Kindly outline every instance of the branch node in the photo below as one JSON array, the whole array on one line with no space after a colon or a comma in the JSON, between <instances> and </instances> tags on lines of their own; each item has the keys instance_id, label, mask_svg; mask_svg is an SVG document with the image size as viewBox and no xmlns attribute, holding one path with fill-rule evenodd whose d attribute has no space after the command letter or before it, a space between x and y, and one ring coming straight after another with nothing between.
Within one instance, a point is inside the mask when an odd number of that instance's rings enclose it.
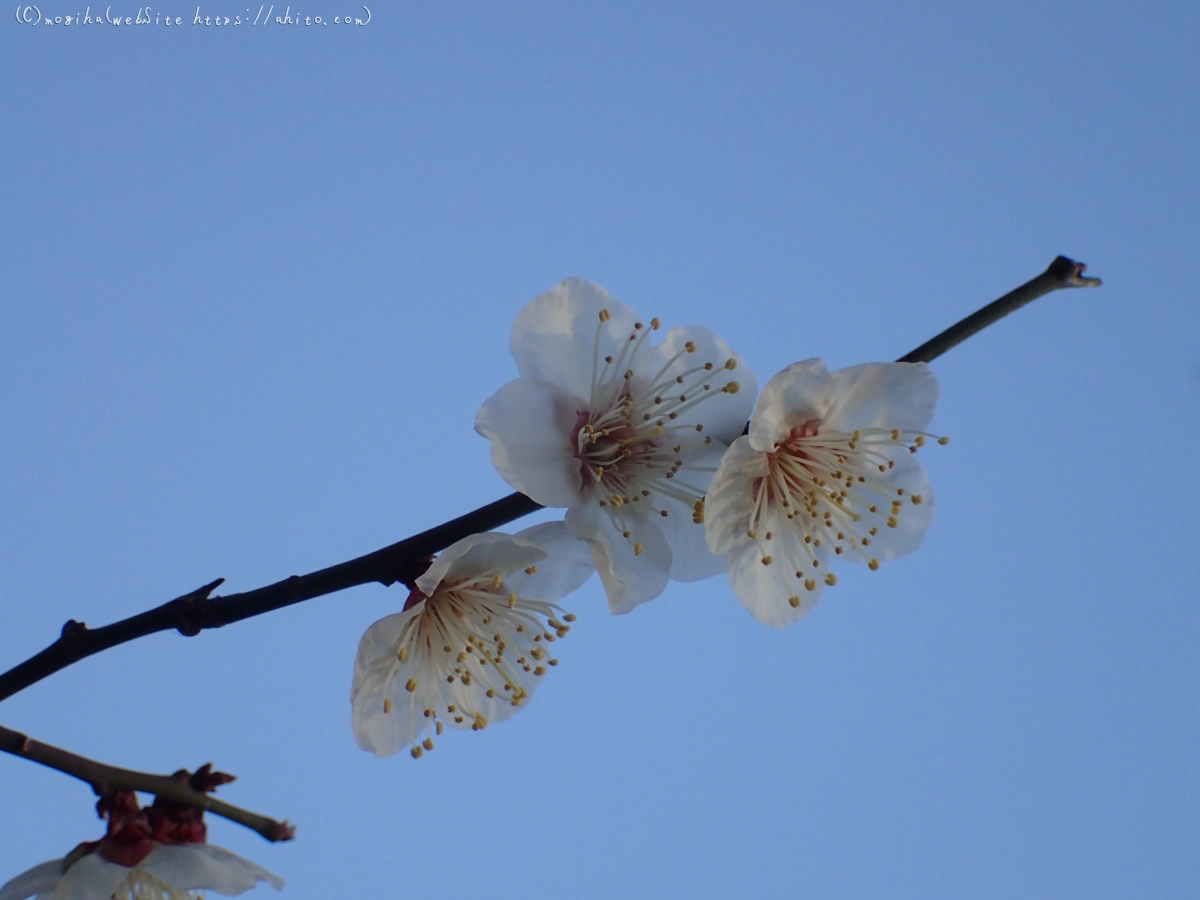
<instances>
[{"instance_id":1,"label":"branch node","mask_svg":"<svg viewBox=\"0 0 1200 900\"><path fill-rule=\"evenodd\" d=\"M60 640L65 641L71 641L76 640L84 635L88 629L85 623L72 619L63 624L61 631Z\"/></svg>"},{"instance_id":2,"label":"branch node","mask_svg":"<svg viewBox=\"0 0 1200 900\"><path fill-rule=\"evenodd\" d=\"M208 601L212 592L224 582L225 578L219 578L214 581L176 599L172 602L176 610L177 621L176 630L185 637L192 637L201 633L203 626L195 622L189 614L195 612L197 606Z\"/></svg>"}]
</instances>

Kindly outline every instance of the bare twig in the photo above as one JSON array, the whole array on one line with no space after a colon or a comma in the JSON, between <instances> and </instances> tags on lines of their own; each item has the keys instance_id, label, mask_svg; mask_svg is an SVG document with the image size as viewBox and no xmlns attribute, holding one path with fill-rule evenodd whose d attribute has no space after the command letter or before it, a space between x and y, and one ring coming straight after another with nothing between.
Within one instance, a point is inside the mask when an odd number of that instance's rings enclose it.
<instances>
[{"instance_id":1,"label":"bare twig","mask_svg":"<svg viewBox=\"0 0 1200 900\"><path fill-rule=\"evenodd\" d=\"M897 362L929 362L1005 316L1049 293L1062 288L1100 286L1100 279L1082 276L1087 266L1059 255L1042 274L960 321L904 356L899 358Z\"/></svg>"},{"instance_id":2,"label":"bare twig","mask_svg":"<svg viewBox=\"0 0 1200 900\"><path fill-rule=\"evenodd\" d=\"M109 766L32 739L22 733L0 726L0 750L41 764L73 776L89 784L97 795L103 796L116 791L137 791L148 793L221 816L253 830L271 842L289 840L294 837L294 827L285 821L281 822L228 804L189 786L186 770L171 776L146 773Z\"/></svg>"},{"instance_id":3,"label":"bare twig","mask_svg":"<svg viewBox=\"0 0 1200 900\"><path fill-rule=\"evenodd\" d=\"M209 597L224 579L219 579L190 593L155 608L96 630L73 620L65 624L59 639L39 653L0 676L0 701L90 655L156 632L176 630L187 636L365 583L411 583L428 557L470 534L486 532L536 511L541 506L521 493L515 493L436 527L356 559L244 593ZM1100 285L1099 279L1082 277L1085 265L1059 255L1042 274L975 313L899 359L900 362L931 361L979 331L1022 306L1059 288Z\"/></svg>"}]
</instances>

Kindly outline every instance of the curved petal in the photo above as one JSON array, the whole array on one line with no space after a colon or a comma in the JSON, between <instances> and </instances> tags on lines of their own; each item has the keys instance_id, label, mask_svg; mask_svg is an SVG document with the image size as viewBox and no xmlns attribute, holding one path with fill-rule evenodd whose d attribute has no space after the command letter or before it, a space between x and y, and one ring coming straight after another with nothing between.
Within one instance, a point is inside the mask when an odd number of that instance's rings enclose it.
<instances>
[{"instance_id":1,"label":"curved petal","mask_svg":"<svg viewBox=\"0 0 1200 900\"><path fill-rule=\"evenodd\" d=\"M417 587L427 596L432 596L440 583L505 572L526 567L546 558L546 551L529 541L501 532L486 532L471 535L453 544L441 553L426 572L416 580Z\"/></svg>"},{"instance_id":2,"label":"curved petal","mask_svg":"<svg viewBox=\"0 0 1200 900\"><path fill-rule=\"evenodd\" d=\"M695 505L660 493L655 499L664 513L654 520L661 530L671 551L672 558L670 580L689 582L706 579L720 573L724 567L722 557L711 552L707 546L704 521L695 522ZM709 489L713 473L718 469L727 447L715 440L706 445L695 431L680 457L687 463L678 472L672 484L684 484L686 493L694 492L701 496Z\"/></svg>"},{"instance_id":3,"label":"curved petal","mask_svg":"<svg viewBox=\"0 0 1200 900\"><path fill-rule=\"evenodd\" d=\"M871 363L844 368L831 374L832 389L827 410L822 418L828 427L847 432L871 427L894 428L911 431L924 431L932 419L940 390L936 376L926 363Z\"/></svg>"},{"instance_id":4,"label":"curved petal","mask_svg":"<svg viewBox=\"0 0 1200 900\"><path fill-rule=\"evenodd\" d=\"M124 866L104 860L100 853L90 853L80 858L62 876L54 893L54 900L110 900L113 893L129 874L131 870Z\"/></svg>"},{"instance_id":5,"label":"curved petal","mask_svg":"<svg viewBox=\"0 0 1200 900\"><path fill-rule=\"evenodd\" d=\"M567 526L576 537L587 542L607 595L610 611L614 614L627 613L637 606L658 596L666 588L672 563L671 552L661 531L656 524L631 514L623 519L623 528L630 533L626 539L607 513L593 502L568 510L565 520Z\"/></svg>"},{"instance_id":6,"label":"curved petal","mask_svg":"<svg viewBox=\"0 0 1200 900\"><path fill-rule=\"evenodd\" d=\"M383 618L374 623L363 633L356 655L351 693L351 702L353 702L363 687L369 671L383 662L386 668L391 665L397 643L408 622L424 610L425 601L421 601L409 609Z\"/></svg>"},{"instance_id":7,"label":"curved petal","mask_svg":"<svg viewBox=\"0 0 1200 900\"><path fill-rule=\"evenodd\" d=\"M860 532L873 526L878 530L867 553L863 552L847 554L844 558L852 562L865 563L872 557L881 560L895 559L906 555L918 549L935 517L936 505L932 487L922 466L913 454L900 447L892 456L896 465L888 474L888 481L897 488L903 488L905 493L899 497L904 501L895 518L896 525L888 528L886 510L872 514L860 506L855 506L855 511L862 517L859 526Z\"/></svg>"},{"instance_id":8,"label":"curved petal","mask_svg":"<svg viewBox=\"0 0 1200 900\"><path fill-rule=\"evenodd\" d=\"M727 554L726 563L730 585L742 604L758 621L773 628L783 628L806 617L820 598L824 583L816 577L814 589L809 590L796 581L797 564L803 564L803 558L791 557L784 553L769 565L762 565L763 555L756 542L749 541ZM791 598L798 598L799 606L792 606Z\"/></svg>"},{"instance_id":9,"label":"curved petal","mask_svg":"<svg viewBox=\"0 0 1200 900\"><path fill-rule=\"evenodd\" d=\"M800 548L797 534L782 515L772 515L764 525L773 536L770 540L748 540L731 550L726 557L728 579L736 596L746 609L759 621L771 627L780 628L802 619L817 603L824 586L822 568L813 565L814 555Z\"/></svg>"},{"instance_id":10,"label":"curved petal","mask_svg":"<svg viewBox=\"0 0 1200 900\"><path fill-rule=\"evenodd\" d=\"M752 415L748 432L752 448L769 453L796 427L811 419L824 419L832 401L833 389L830 373L822 359L814 358L790 365L771 378L762 389Z\"/></svg>"},{"instance_id":11,"label":"curved petal","mask_svg":"<svg viewBox=\"0 0 1200 900\"><path fill-rule=\"evenodd\" d=\"M224 895L236 895L255 887L258 881L266 881L278 890L283 888L283 880L259 865L222 848L208 844L158 845L138 867L147 871L166 884L181 890L211 890Z\"/></svg>"},{"instance_id":12,"label":"curved petal","mask_svg":"<svg viewBox=\"0 0 1200 900\"><path fill-rule=\"evenodd\" d=\"M571 443L577 411L585 407L548 382L522 377L505 385L483 404L475 420L475 431L491 441L492 461L501 476L513 487L545 506L566 507L579 503L582 479L579 459L575 456Z\"/></svg>"},{"instance_id":13,"label":"curved petal","mask_svg":"<svg viewBox=\"0 0 1200 900\"><path fill-rule=\"evenodd\" d=\"M555 287L530 301L519 313L512 328L510 351L522 376L553 384L584 403L590 399L591 389L597 366L602 368L605 356L619 357L638 319L633 310L594 283L578 278L568 278ZM602 311L607 311L608 317L603 323L600 318Z\"/></svg>"},{"instance_id":14,"label":"curved petal","mask_svg":"<svg viewBox=\"0 0 1200 900\"><path fill-rule=\"evenodd\" d=\"M365 669L361 676L356 675L355 684L352 694L352 727L358 746L381 757L392 755L411 744L426 726L423 712L428 704L428 698L405 690L409 670L393 656L391 663L382 661ZM385 713L385 699L389 710Z\"/></svg>"},{"instance_id":15,"label":"curved petal","mask_svg":"<svg viewBox=\"0 0 1200 900\"><path fill-rule=\"evenodd\" d=\"M0 887L0 900L23 900L45 892L53 892L63 874L64 858L58 858L40 864L16 876Z\"/></svg>"},{"instance_id":16,"label":"curved petal","mask_svg":"<svg viewBox=\"0 0 1200 900\"><path fill-rule=\"evenodd\" d=\"M753 406L757 388L757 378L723 340L701 325L687 328L674 328L668 331L662 343L648 350L635 366L632 388L636 395L703 396L703 401L680 412L672 425L689 429L702 424L704 434L727 445L742 434ZM731 382L737 382L737 391L732 393L722 389ZM710 391L704 391L704 385L710 385Z\"/></svg>"},{"instance_id":17,"label":"curved petal","mask_svg":"<svg viewBox=\"0 0 1200 900\"><path fill-rule=\"evenodd\" d=\"M518 532L514 537L536 545L547 553L544 562L538 562L536 573L527 573L521 568L505 578L505 586L521 595L554 604L577 589L596 572L588 545L574 537L561 520L536 525Z\"/></svg>"},{"instance_id":18,"label":"curved petal","mask_svg":"<svg viewBox=\"0 0 1200 900\"><path fill-rule=\"evenodd\" d=\"M748 435L737 439L726 452L709 487L705 502L705 530L707 545L712 553L722 556L749 540L746 533L755 507L755 482L769 473L766 453L755 450Z\"/></svg>"}]
</instances>

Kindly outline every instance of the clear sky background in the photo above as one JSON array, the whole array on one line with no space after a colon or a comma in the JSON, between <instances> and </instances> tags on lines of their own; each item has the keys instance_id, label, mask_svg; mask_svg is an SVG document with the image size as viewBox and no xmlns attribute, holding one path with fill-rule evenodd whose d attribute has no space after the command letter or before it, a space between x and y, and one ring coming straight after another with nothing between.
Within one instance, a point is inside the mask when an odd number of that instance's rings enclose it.
<instances>
[{"instance_id":1,"label":"clear sky background","mask_svg":"<svg viewBox=\"0 0 1200 900\"><path fill-rule=\"evenodd\" d=\"M938 495L939 515L921 551L874 573L846 566L811 617L781 632L755 623L722 579L679 586L627 617L609 617L596 579L564 604L580 617L532 706L505 725L445 736L427 757L378 759L355 748L348 699L352 658L363 629L404 602L403 588L370 585L190 639L162 633L85 661L0 704L0 723L113 764L164 772L209 761L241 777L222 798L299 824L296 842L279 846L217 818L209 837L287 877L286 896L1089 898L1200 896L1200 603L1197 596L1200 388L1197 293L1200 12L1195 4L567 4L449 3L374 6L369 26L193 27L194 6L170 5L183 27L28 26L0 17L3 215L0 219L0 668L51 642L68 617L104 625L223 576L241 591L370 551L508 493L471 425L479 404L516 372L506 349L511 321L523 303L569 274L591 278L647 316L712 327L765 379L791 361L823 355L833 367L893 358L1042 270L1059 252L1086 262L1105 287L1049 296L935 362L944 391L933 428L954 442L922 453ZM0 757L0 880L102 833L87 786L13 757ZM364 14L347 4L312 2L294 15ZM85 4L44 0L43 14L77 14ZM238 4L203 3L201 14L245 15Z\"/></svg>"}]
</instances>

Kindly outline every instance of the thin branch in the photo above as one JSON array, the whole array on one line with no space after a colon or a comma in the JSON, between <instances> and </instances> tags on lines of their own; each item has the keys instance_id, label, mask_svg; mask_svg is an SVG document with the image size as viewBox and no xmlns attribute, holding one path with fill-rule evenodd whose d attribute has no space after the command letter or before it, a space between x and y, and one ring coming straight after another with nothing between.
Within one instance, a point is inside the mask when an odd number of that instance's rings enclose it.
<instances>
[{"instance_id":1,"label":"thin branch","mask_svg":"<svg viewBox=\"0 0 1200 900\"><path fill-rule=\"evenodd\" d=\"M149 793L218 815L251 829L272 842L290 840L294 837L294 827L285 821L281 822L220 801L208 794L195 790L188 785L186 770L171 776L146 773L109 766L32 739L22 733L0 726L0 750L41 764L65 773L88 783L96 794L102 796L115 791L136 791Z\"/></svg>"},{"instance_id":2,"label":"thin branch","mask_svg":"<svg viewBox=\"0 0 1200 900\"><path fill-rule=\"evenodd\" d=\"M515 493L436 527L356 559L244 593L213 597L209 595L223 582L222 578L158 607L96 630L73 620L66 623L58 640L39 653L0 676L0 701L66 667L93 654L156 632L174 630L188 636L372 581L387 585L397 582L409 583L420 574L425 559L468 535L489 531L537 510L542 507L521 493ZM1085 266L1059 255L1042 274L975 313L899 359L903 362L931 361L1005 315L1056 289L1100 285L1099 279L1081 277Z\"/></svg>"},{"instance_id":3,"label":"thin branch","mask_svg":"<svg viewBox=\"0 0 1200 900\"><path fill-rule=\"evenodd\" d=\"M1042 274L960 321L904 356L899 358L897 362L930 362L985 328L1018 309L1051 292L1064 288L1101 286L1100 279L1082 276L1087 266L1059 255Z\"/></svg>"}]
</instances>

